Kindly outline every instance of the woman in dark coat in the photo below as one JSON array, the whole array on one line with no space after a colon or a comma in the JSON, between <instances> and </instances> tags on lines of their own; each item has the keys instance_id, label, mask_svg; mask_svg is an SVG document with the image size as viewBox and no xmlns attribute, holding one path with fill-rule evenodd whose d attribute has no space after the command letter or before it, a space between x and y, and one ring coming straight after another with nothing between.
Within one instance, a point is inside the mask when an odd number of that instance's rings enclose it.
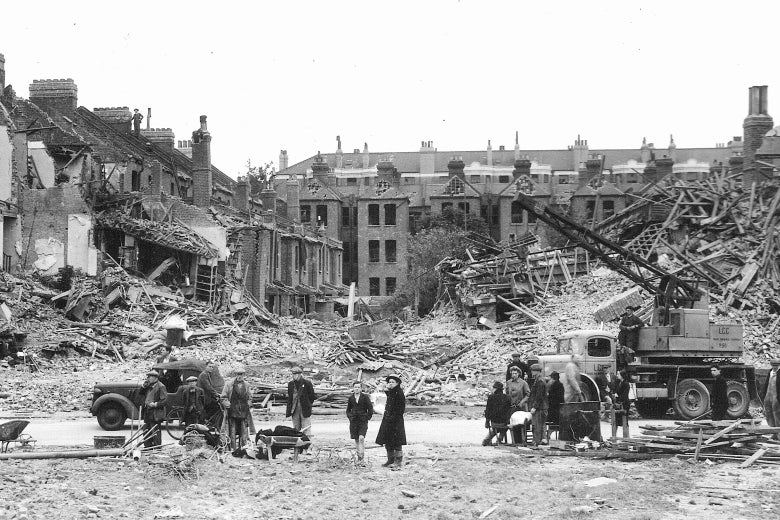
<instances>
[{"instance_id":1,"label":"woman in dark coat","mask_svg":"<svg viewBox=\"0 0 780 520\"><path fill-rule=\"evenodd\" d=\"M391 375L386 377L387 387L385 391L387 397L384 414L375 443L385 446L388 459L382 467L401 467L403 463L403 457L402 446L407 444L403 416L405 409L405 396L400 386L402 380L396 375Z\"/></svg>"},{"instance_id":2,"label":"woman in dark coat","mask_svg":"<svg viewBox=\"0 0 780 520\"><path fill-rule=\"evenodd\" d=\"M560 418L560 407L564 401L565 390L563 385L560 381L560 376L558 372L554 371L550 374L551 378L551 381L548 388L548 394L549 408L547 421L552 424L559 424Z\"/></svg>"},{"instance_id":3,"label":"woman in dark coat","mask_svg":"<svg viewBox=\"0 0 780 520\"><path fill-rule=\"evenodd\" d=\"M488 446L492 444L492 438L498 435L497 444L506 443L506 434L512 410L511 400L509 396L503 393L504 386L500 381L496 381L493 385L494 392L488 397L485 412L485 427L489 430L488 435L482 442L482 446Z\"/></svg>"}]
</instances>

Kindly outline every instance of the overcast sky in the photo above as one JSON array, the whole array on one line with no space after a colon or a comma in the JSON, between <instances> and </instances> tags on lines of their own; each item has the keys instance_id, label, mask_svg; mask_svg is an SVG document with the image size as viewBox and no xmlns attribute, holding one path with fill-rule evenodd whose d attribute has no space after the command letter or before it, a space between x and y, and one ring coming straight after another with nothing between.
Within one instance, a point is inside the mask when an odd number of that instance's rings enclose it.
<instances>
[{"instance_id":1,"label":"overcast sky","mask_svg":"<svg viewBox=\"0 0 780 520\"><path fill-rule=\"evenodd\" d=\"M79 104L86 107L119 106L153 110L152 127L169 127L183 140L197 127L199 115L208 114L214 164L233 177L244 171L245 162L278 164L279 149L287 149L291 165L320 151L333 152L340 134L345 152L368 144L370 152L417 151L422 140L433 140L438 150L480 150L488 144L512 147L517 129L522 149L566 148L580 133L592 148L639 148L643 137L665 148L672 133L679 147L713 146L741 134L750 85L769 85L769 112L780 120L780 68L777 61L777 2L618 2L438 1L210 1L40 1L3 3L0 51L6 57L6 80L25 98L32 79L71 77L78 85Z\"/></svg>"}]
</instances>

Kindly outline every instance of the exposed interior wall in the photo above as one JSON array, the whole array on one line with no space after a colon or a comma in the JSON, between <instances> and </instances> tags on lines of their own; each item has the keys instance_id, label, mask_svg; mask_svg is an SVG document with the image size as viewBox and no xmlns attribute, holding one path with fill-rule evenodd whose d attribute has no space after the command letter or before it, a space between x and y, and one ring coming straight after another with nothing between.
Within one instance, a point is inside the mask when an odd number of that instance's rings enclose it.
<instances>
[{"instance_id":1,"label":"exposed interior wall","mask_svg":"<svg viewBox=\"0 0 780 520\"><path fill-rule=\"evenodd\" d=\"M8 132L8 126L4 125L0 125L0 200L9 200L12 196L12 184L11 180L12 172L13 150L11 139Z\"/></svg>"},{"instance_id":2,"label":"exposed interior wall","mask_svg":"<svg viewBox=\"0 0 780 520\"><path fill-rule=\"evenodd\" d=\"M34 163L44 188L50 188L55 186L55 163L53 159L49 154L43 142L37 141L28 141L28 153Z\"/></svg>"},{"instance_id":3,"label":"exposed interior wall","mask_svg":"<svg viewBox=\"0 0 780 520\"><path fill-rule=\"evenodd\" d=\"M92 240L93 226L92 220L89 214L70 214L67 216L68 222L68 226L67 253L66 262L75 269L79 269L88 275L93 276L97 274L97 251Z\"/></svg>"}]
</instances>

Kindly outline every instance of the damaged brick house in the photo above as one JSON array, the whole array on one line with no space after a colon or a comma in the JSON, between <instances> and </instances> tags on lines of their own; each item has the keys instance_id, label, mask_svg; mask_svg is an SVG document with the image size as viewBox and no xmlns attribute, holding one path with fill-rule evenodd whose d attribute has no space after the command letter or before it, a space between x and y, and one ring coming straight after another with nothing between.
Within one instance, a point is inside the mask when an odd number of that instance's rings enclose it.
<instances>
[{"instance_id":1,"label":"damaged brick house","mask_svg":"<svg viewBox=\"0 0 780 520\"><path fill-rule=\"evenodd\" d=\"M191 297L217 304L228 286L242 285L256 299L283 314L292 312L333 311L327 295L338 293L325 276L291 277L284 273L296 271L281 251L291 251L305 243L313 251L319 247L327 257L340 255L341 242L327 240L311 230L293 229L273 211L263 211L261 202L251 195L247 179L233 180L211 164L210 138L205 115L188 143L191 157L175 148L173 131L165 128L148 128L137 135L131 130L131 114L127 107L98 108L91 111L77 104L77 87L72 79L34 80L28 101L16 96L10 87L5 89L0 105L0 184L4 203L4 270L35 270L50 275L66 265L95 276L102 267L118 263L129 271L152 278ZM284 289L284 297L279 297L280 284Z\"/></svg>"}]
</instances>

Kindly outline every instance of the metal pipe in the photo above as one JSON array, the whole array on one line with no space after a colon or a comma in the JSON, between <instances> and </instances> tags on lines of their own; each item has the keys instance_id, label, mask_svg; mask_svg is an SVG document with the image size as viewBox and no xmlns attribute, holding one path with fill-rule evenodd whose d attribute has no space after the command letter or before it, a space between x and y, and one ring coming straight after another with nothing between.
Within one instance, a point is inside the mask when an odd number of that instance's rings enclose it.
<instances>
[{"instance_id":1,"label":"metal pipe","mask_svg":"<svg viewBox=\"0 0 780 520\"><path fill-rule=\"evenodd\" d=\"M41 452L0 453L0 460L19 459L43 459L66 458L74 458L105 457L121 457L125 450L121 448L113 449L101 449L81 450L63 451Z\"/></svg>"}]
</instances>

